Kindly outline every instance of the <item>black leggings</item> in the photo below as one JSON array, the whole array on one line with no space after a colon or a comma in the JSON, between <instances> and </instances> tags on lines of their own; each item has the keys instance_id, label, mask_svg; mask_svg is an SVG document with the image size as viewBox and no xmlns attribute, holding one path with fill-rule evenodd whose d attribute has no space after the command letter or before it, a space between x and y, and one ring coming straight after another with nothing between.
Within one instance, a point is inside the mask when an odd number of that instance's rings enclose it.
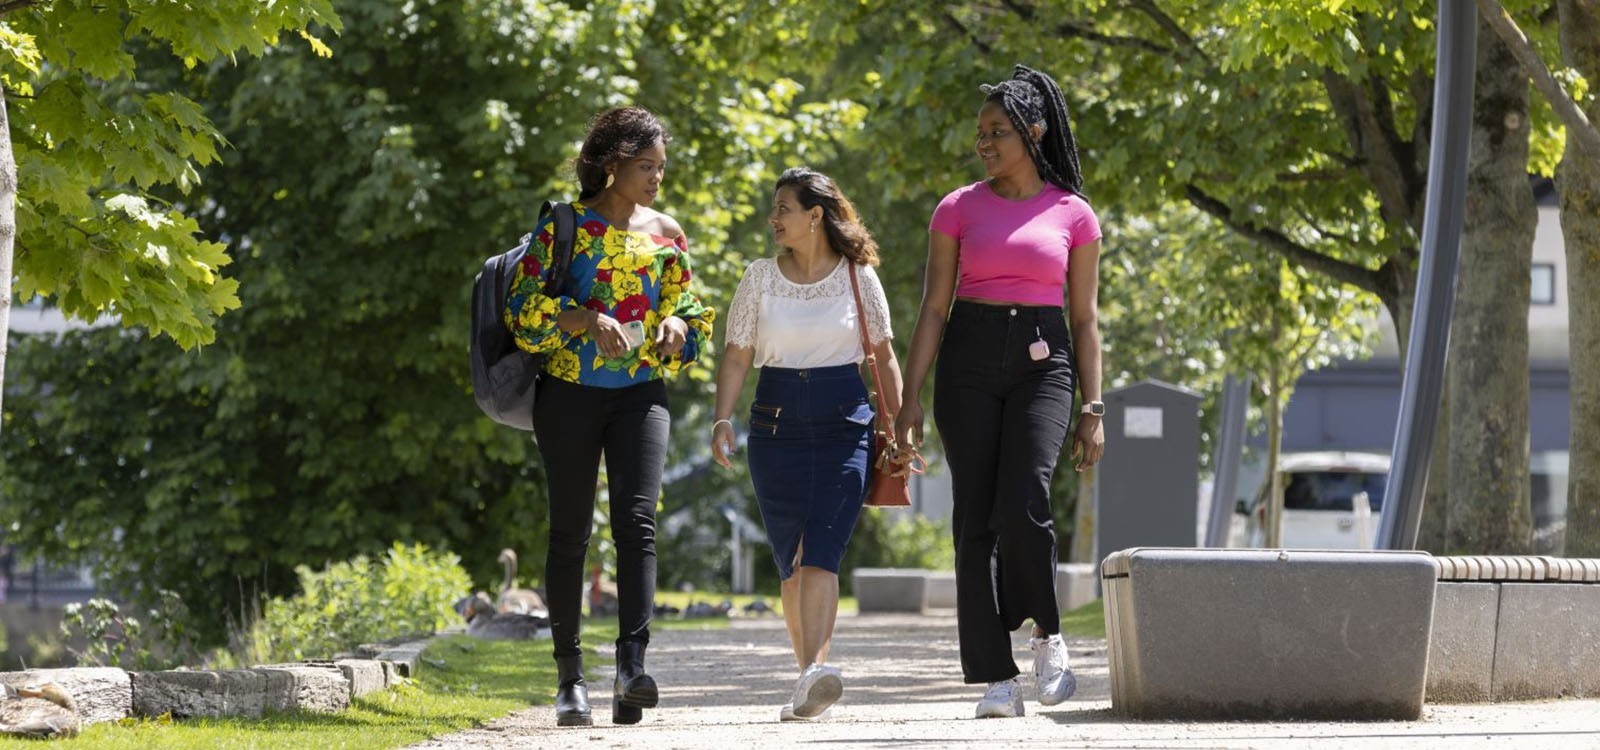
<instances>
[{"instance_id":1,"label":"black leggings","mask_svg":"<svg viewBox=\"0 0 1600 750\"><path fill-rule=\"evenodd\" d=\"M545 572L555 656L579 655L579 623L586 553L591 533L601 455L606 459L612 533L616 547L620 643L624 641L648 642L656 579L655 512L660 491L670 424L665 384L658 380L618 389L578 385L547 376L541 379L534 414L535 435L545 468L550 512L550 534Z\"/></svg>"},{"instance_id":2,"label":"black leggings","mask_svg":"<svg viewBox=\"0 0 1600 750\"><path fill-rule=\"evenodd\" d=\"M1053 471L1072 422L1075 364L1069 333L1061 308L992 306L958 300L951 310L938 358L933 412L952 474L959 644L964 681L972 685L1009 679L1019 673L1011 652L1010 634L1029 618L1049 635L1059 632L1059 611L1055 595L1056 547L1049 493ZM1042 338L1050 346L1047 358L1036 360L1030 356L1029 345Z\"/></svg>"}]
</instances>

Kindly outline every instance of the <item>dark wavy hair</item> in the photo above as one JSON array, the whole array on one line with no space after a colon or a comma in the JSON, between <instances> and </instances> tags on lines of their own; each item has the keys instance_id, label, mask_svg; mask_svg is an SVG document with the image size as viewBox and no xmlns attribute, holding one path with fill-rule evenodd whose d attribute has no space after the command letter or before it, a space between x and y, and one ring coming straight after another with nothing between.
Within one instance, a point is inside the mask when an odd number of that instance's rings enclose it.
<instances>
[{"instance_id":1,"label":"dark wavy hair","mask_svg":"<svg viewBox=\"0 0 1600 750\"><path fill-rule=\"evenodd\" d=\"M664 126L654 114L642 107L624 107L608 110L597 115L591 120L576 163L576 171L580 187L580 199L589 199L601 192L606 186L606 167L634 157L657 142L670 143L671 139Z\"/></svg>"},{"instance_id":2,"label":"dark wavy hair","mask_svg":"<svg viewBox=\"0 0 1600 750\"><path fill-rule=\"evenodd\" d=\"M1060 88L1049 75L1019 64L1014 67L1013 78L994 84L987 84L979 87L987 95L985 101L999 104L1024 142L1041 178L1067 191L1081 194L1083 181L1079 162L1077 145L1071 129L1069 112ZM1041 126L1044 130L1038 142L1028 137L1033 125Z\"/></svg>"},{"instance_id":3,"label":"dark wavy hair","mask_svg":"<svg viewBox=\"0 0 1600 750\"><path fill-rule=\"evenodd\" d=\"M858 265L876 266L880 263L877 243L860 219L854 207L830 177L808 167L792 167L780 175L774 188L774 194L785 187L793 188L801 205L806 210L821 205L825 232L831 247Z\"/></svg>"}]
</instances>

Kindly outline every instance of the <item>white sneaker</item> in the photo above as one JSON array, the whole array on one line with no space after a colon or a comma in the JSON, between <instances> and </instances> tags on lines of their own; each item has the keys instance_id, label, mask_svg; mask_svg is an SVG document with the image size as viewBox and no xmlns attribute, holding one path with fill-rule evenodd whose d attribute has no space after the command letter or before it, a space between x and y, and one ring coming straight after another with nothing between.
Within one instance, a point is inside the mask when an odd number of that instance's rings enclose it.
<instances>
[{"instance_id":1,"label":"white sneaker","mask_svg":"<svg viewBox=\"0 0 1600 750\"><path fill-rule=\"evenodd\" d=\"M1017 678L1013 678L1003 681L990 683L987 692L976 708L976 718L1011 718L1024 716L1024 708Z\"/></svg>"},{"instance_id":2,"label":"white sneaker","mask_svg":"<svg viewBox=\"0 0 1600 750\"><path fill-rule=\"evenodd\" d=\"M1034 677L1040 703L1048 707L1064 702L1075 693L1076 681L1068 663L1068 656L1065 644L1060 635L1056 634L1043 638L1030 638L1030 646L1034 653Z\"/></svg>"},{"instance_id":3,"label":"white sneaker","mask_svg":"<svg viewBox=\"0 0 1600 750\"><path fill-rule=\"evenodd\" d=\"M826 720L831 718L831 707L825 710L820 714L814 717L807 718L798 716L794 711L794 707L793 703L786 703L780 710L780 721L785 722L805 722Z\"/></svg>"},{"instance_id":4,"label":"white sneaker","mask_svg":"<svg viewBox=\"0 0 1600 750\"><path fill-rule=\"evenodd\" d=\"M841 697L843 688L840 670L835 667L812 663L802 674L794 690L791 702L795 716L802 719L811 719L819 716Z\"/></svg>"}]
</instances>

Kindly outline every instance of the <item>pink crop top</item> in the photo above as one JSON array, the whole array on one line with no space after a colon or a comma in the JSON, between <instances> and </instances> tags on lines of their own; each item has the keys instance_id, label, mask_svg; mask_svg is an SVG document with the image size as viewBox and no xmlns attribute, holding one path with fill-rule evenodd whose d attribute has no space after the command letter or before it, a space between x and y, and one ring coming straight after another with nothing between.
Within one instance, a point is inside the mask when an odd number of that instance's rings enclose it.
<instances>
[{"instance_id":1,"label":"pink crop top","mask_svg":"<svg viewBox=\"0 0 1600 750\"><path fill-rule=\"evenodd\" d=\"M959 276L955 295L1032 305L1061 306L1070 251L1102 238L1097 219L1090 205L1081 197L1049 183L1035 196L1018 202L998 197L985 181L954 190L941 201L932 216L929 228L959 240Z\"/></svg>"}]
</instances>

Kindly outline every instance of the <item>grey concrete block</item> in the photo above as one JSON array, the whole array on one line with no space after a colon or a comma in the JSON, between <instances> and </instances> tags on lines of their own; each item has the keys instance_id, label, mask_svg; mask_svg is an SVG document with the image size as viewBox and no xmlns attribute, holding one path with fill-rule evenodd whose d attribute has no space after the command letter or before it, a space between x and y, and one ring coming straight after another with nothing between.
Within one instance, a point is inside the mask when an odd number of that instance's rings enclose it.
<instances>
[{"instance_id":1,"label":"grey concrete block","mask_svg":"<svg viewBox=\"0 0 1600 750\"><path fill-rule=\"evenodd\" d=\"M916 569L872 568L857 568L853 573L853 589L860 612L922 612L926 601L926 583L928 571Z\"/></svg>"},{"instance_id":2,"label":"grey concrete block","mask_svg":"<svg viewBox=\"0 0 1600 750\"><path fill-rule=\"evenodd\" d=\"M375 654L372 658L378 660L392 662L394 666L394 670L399 676L408 678L416 676L421 653L431 641L431 639L421 639L414 641L408 642L389 647Z\"/></svg>"},{"instance_id":3,"label":"grey concrete block","mask_svg":"<svg viewBox=\"0 0 1600 750\"><path fill-rule=\"evenodd\" d=\"M353 699L384 690L389 686L383 662L372 660L346 659L336 661L335 665L341 670L350 687L350 697Z\"/></svg>"},{"instance_id":4,"label":"grey concrete block","mask_svg":"<svg viewBox=\"0 0 1600 750\"><path fill-rule=\"evenodd\" d=\"M268 706L274 710L285 711L307 711L325 713L341 711L349 707L351 696L351 686L340 669L333 667L302 665L288 665L283 667L259 668L255 671L284 674L289 679L290 692L282 703ZM280 693L269 693L273 698Z\"/></svg>"},{"instance_id":5,"label":"grey concrete block","mask_svg":"<svg viewBox=\"0 0 1600 750\"><path fill-rule=\"evenodd\" d=\"M239 670L180 670L132 673L133 709L137 716L157 716L168 714L181 718L234 716L259 717L265 713L301 711L332 712L349 707L350 686L338 669L315 666L288 665Z\"/></svg>"},{"instance_id":6,"label":"grey concrete block","mask_svg":"<svg viewBox=\"0 0 1600 750\"><path fill-rule=\"evenodd\" d=\"M1064 612L1076 609L1098 598L1094 565L1090 563L1058 563L1055 581L1056 596L1059 609Z\"/></svg>"},{"instance_id":7,"label":"grey concrete block","mask_svg":"<svg viewBox=\"0 0 1600 750\"><path fill-rule=\"evenodd\" d=\"M925 595L924 610L937 609L954 609L956 605L956 587L954 571L928 571L925 578Z\"/></svg>"},{"instance_id":8,"label":"grey concrete block","mask_svg":"<svg viewBox=\"0 0 1600 750\"><path fill-rule=\"evenodd\" d=\"M1437 568L1426 553L1404 552L1160 548L1135 548L1111 554L1101 568L1106 603L1113 709L1140 718L1419 719L1425 688Z\"/></svg>"},{"instance_id":9,"label":"grey concrete block","mask_svg":"<svg viewBox=\"0 0 1600 750\"><path fill-rule=\"evenodd\" d=\"M132 689L129 674L120 668L69 668L65 669L40 669L0 673L0 681L15 688L29 685L56 684L72 697L83 724L122 720L132 715Z\"/></svg>"},{"instance_id":10,"label":"grey concrete block","mask_svg":"<svg viewBox=\"0 0 1600 750\"><path fill-rule=\"evenodd\" d=\"M1530 584L1506 583L1501 585L1493 676L1493 699L1497 701L1600 695L1600 585L1543 582Z\"/></svg>"},{"instance_id":11,"label":"grey concrete block","mask_svg":"<svg viewBox=\"0 0 1600 750\"><path fill-rule=\"evenodd\" d=\"M1432 632L1429 649L1426 700L1432 703L1465 703L1490 701L1493 696L1492 680L1500 586L1494 583L1440 581L1436 587Z\"/></svg>"}]
</instances>

